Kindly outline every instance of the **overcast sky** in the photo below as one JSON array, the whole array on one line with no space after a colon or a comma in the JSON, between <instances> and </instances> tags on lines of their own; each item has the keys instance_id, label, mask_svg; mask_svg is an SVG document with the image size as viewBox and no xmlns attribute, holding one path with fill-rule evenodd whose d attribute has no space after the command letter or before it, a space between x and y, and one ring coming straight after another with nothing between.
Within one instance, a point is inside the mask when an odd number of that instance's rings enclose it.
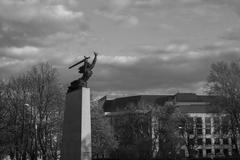
<instances>
[{"instance_id":1,"label":"overcast sky","mask_svg":"<svg viewBox=\"0 0 240 160\"><path fill-rule=\"evenodd\" d=\"M210 68L211 63L221 60L233 60L240 57L240 0L0 0L0 78L6 78L11 75L25 71L31 66L40 62L48 61L59 69L61 81L66 84L78 77L77 68L70 71L66 69L85 55L93 56L92 52L95 51L99 53L98 61L94 70L94 75L89 81L89 86L95 94L121 95L134 94L173 94L177 92L190 92L203 93L204 84Z\"/></svg>"}]
</instances>

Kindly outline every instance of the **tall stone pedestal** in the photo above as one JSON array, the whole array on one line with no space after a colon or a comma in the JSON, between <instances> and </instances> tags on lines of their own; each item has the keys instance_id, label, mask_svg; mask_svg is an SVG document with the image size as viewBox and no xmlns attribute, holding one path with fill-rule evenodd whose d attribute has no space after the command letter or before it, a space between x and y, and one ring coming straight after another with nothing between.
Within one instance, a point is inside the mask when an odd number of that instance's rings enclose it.
<instances>
[{"instance_id":1,"label":"tall stone pedestal","mask_svg":"<svg viewBox=\"0 0 240 160\"><path fill-rule=\"evenodd\" d=\"M90 106L90 90L91 89L82 87L80 89L67 93L65 111L64 117L63 132L63 144L62 149L61 160L91 160L91 129Z\"/></svg>"}]
</instances>

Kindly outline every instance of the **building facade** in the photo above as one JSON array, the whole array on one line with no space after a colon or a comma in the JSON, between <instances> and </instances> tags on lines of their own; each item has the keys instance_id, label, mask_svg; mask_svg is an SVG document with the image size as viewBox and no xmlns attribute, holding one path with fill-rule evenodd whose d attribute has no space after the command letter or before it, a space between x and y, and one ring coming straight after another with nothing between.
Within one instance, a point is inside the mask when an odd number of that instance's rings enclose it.
<instances>
[{"instance_id":1,"label":"building facade","mask_svg":"<svg viewBox=\"0 0 240 160\"><path fill-rule=\"evenodd\" d=\"M174 95L143 95L118 98L111 100L106 100L103 106L105 114L111 119L111 125L116 126L117 119L127 115L130 113L131 107L135 107L134 109L138 111L139 114L144 114L151 116L146 108L150 107L154 105L164 106L166 104L171 104L175 106L180 112L188 116L191 120L190 130L185 134L189 134L188 141L193 141L194 157L225 157L232 156L237 152L232 142L231 133L228 129L223 130L222 124L228 124L229 118L226 114L220 114L216 112L216 108L210 104L215 97L203 95L198 95L191 93L178 93ZM153 122L154 117L150 118L149 128L146 128L146 130L153 130ZM187 158L189 155L187 147L183 145L181 148ZM183 129L179 125L179 130Z\"/></svg>"}]
</instances>

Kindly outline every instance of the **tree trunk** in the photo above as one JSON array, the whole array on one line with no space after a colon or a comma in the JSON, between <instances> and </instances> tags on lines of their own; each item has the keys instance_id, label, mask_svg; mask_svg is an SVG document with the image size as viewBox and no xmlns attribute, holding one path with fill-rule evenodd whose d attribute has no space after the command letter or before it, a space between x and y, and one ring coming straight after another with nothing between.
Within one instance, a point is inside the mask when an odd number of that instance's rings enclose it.
<instances>
[{"instance_id":1,"label":"tree trunk","mask_svg":"<svg viewBox=\"0 0 240 160\"><path fill-rule=\"evenodd\" d=\"M37 155L33 153L31 153L30 156L30 160L37 160Z\"/></svg>"},{"instance_id":2,"label":"tree trunk","mask_svg":"<svg viewBox=\"0 0 240 160\"><path fill-rule=\"evenodd\" d=\"M232 120L231 118L231 122L232 134L233 138L232 136L233 141L232 142L234 145L236 149L236 154L238 158L239 156L239 150L237 142L237 131L234 124L236 124L233 122L235 122L233 118ZM234 114L233 117L234 118Z\"/></svg>"},{"instance_id":3,"label":"tree trunk","mask_svg":"<svg viewBox=\"0 0 240 160\"><path fill-rule=\"evenodd\" d=\"M239 156L239 149L237 143L237 139L235 134L233 134L233 139L232 143L233 143L236 149L236 154L238 158Z\"/></svg>"},{"instance_id":4,"label":"tree trunk","mask_svg":"<svg viewBox=\"0 0 240 160\"><path fill-rule=\"evenodd\" d=\"M15 155L13 151L10 151L9 155L11 160L14 160Z\"/></svg>"},{"instance_id":5,"label":"tree trunk","mask_svg":"<svg viewBox=\"0 0 240 160\"><path fill-rule=\"evenodd\" d=\"M26 152L23 152L22 157L22 159L20 160L27 160L27 156Z\"/></svg>"}]
</instances>

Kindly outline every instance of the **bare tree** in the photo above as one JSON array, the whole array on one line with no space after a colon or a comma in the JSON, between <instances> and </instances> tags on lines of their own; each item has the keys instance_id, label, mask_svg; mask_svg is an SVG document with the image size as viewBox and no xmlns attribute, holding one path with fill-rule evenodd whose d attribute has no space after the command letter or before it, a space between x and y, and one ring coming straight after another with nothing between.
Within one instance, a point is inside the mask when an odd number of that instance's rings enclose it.
<instances>
[{"instance_id":1,"label":"bare tree","mask_svg":"<svg viewBox=\"0 0 240 160\"><path fill-rule=\"evenodd\" d=\"M179 129L177 112L175 107L171 105L166 105L162 106L157 104L145 104L144 106L135 104L128 104L122 112L122 114L113 116L113 122L117 137L119 141L118 154L119 152L121 158L130 159L135 159L142 158L140 159L162 158L168 158L173 159L179 156L178 152L182 145L182 137L179 136Z\"/></svg>"},{"instance_id":2,"label":"bare tree","mask_svg":"<svg viewBox=\"0 0 240 160\"><path fill-rule=\"evenodd\" d=\"M17 159L26 160L29 156L31 160L35 160L39 157L45 160L55 159L59 159L61 138L61 127L63 118L64 94L63 89L59 82L58 78L57 70L47 63L43 63L39 65L33 66L31 70L18 76L10 78L7 84L4 84L5 88L2 96L4 99L4 103L7 113L3 121L9 125L3 129L9 133L8 151L11 159Z\"/></svg>"},{"instance_id":3,"label":"bare tree","mask_svg":"<svg viewBox=\"0 0 240 160\"><path fill-rule=\"evenodd\" d=\"M196 130L194 126L194 122L193 118L185 114L180 113L179 120L179 130L180 135L183 139L183 142L187 149L188 154L189 158L194 158L194 157L196 154L196 150L198 146L196 142L197 138Z\"/></svg>"},{"instance_id":4,"label":"bare tree","mask_svg":"<svg viewBox=\"0 0 240 160\"><path fill-rule=\"evenodd\" d=\"M156 105L158 106L155 106L152 112L155 120L155 124L153 133L154 135L154 141L155 145L157 148L157 152L156 157L159 158L166 158L175 159L180 156L179 153L181 148L184 143L183 141L184 139L183 138L179 136L179 113L176 109L176 107L170 104L167 104L163 106Z\"/></svg>"},{"instance_id":5,"label":"bare tree","mask_svg":"<svg viewBox=\"0 0 240 160\"><path fill-rule=\"evenodd\" d=\"M211 95L215 95L216 99L215 104L220 107L220 112L222 112L226 113L231 116L230 117L230 127L232 135L232 141L234 145L236 150L236 153L239 157L239 147L237 142L240 125L240 71L240 62L239 60L237 61L232 61L231 63L223 62L219 62L212 64L208 79L209 94Z\"/></svg>"},{"instance_id":6,"label":"bare tree","mask_svg":"<svg viewBox=\"0 0 240 160\"><path fill-rule=\"evenodd\" d=\"M17 160L20 159L26 160L27 156L28 138L30 131L28 125L29 127L28 115L29 113L25 105L29 97L28 89L27 85L28 85L26 77L28 76L25 74L23 74L17 77L12 77L6 85L5 96L6 103L5 104L8 110L8 112L9 118L4 120L6 120L8 124L8 128L7 129L9 132L11 136L11 140L12 140L9 150L11 158L15 157Z\"/></svg>"},{"instance_id":7,"label":"bare tree","mask_svg":"<svg viewBox=\"0 0 240 160\"><path fill-rule=\"evenodd\" d=\"M92 142L92 149L93 157L103 157L110 156L113 151L117 148L118 144L114 136L114 131L112 127L111 129L109 118L104 115L104 112L102 106L103 105L102 103L92 102L91 105L91 126L92 130L91 134Z\"/></svg>"},{"instance_id":8,"label":"bare tree","mask_svg":"<svg viewBox=\"0 0 240 160\"><path fill-rule=\"evenodd\" d=\"M114 124L114 128L116 132L116 136L119 141L118 153L118 157L122 158L135 159L139 158L143 159L147 159L151 158L151 148L152 150L151 141L151 119L150 112L132 111L131 112L127 112L123 115L113 117Z\"/></svg>"},{"instance_id":9,"label":"bare tree","mask_svg":"<svg viewBox=\"0 0 240 160\"><path fill-rule=\"evenodd\" d=\"M7 106L6 105L6 84L2 81L0 81L0 145L0 159L2 159L7 155L9 154L10 149L12 145L11 137L11 133L9 129L9 123L8 123L10 118Z\"/></svg>"},{"instance_id":10,"label":"bare tree","mask_svg":"<svg viewBox=\"0 0 240 160\"><path fill-rule=\"evenodd\" d=\"M28 73L29 77L29 83L31 91L31 105L34 109L35 114L34 117L35 134L38 142L35 147L39 147L39 153L43 160L52 159L56 159L59 155L60 146L59 146L61 135L61 126L63 118L64 94L64 93L58 79L58 75L57 70L53 68L50 64L44 63L33 67ZM34 153L38 154L38 152Z\"/></svg>"}]
</instances>

